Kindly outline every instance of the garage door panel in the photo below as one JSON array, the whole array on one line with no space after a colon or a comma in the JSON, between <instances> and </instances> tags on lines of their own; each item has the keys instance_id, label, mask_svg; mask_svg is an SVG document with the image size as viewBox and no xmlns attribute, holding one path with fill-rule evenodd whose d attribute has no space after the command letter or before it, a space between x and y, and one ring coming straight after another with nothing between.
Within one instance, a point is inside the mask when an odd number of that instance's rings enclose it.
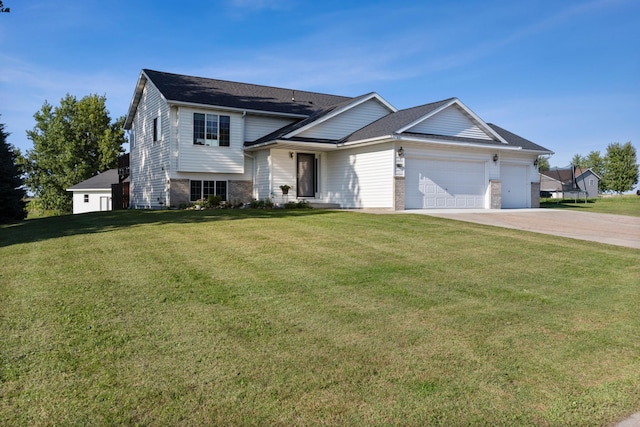
<instances>
[{"instance_id":1,"label":"garage door panel","mask_svg":"<svg viewBox=\"0 0 640 427\"><path fill-rule=\"evenodd\" d=\"M438 208L483 208L486 190L485 167L484 162L475 162L436 160L408 158L406 168L406 194L405 205L407 209Z\"/></svg>"}]
</instances>

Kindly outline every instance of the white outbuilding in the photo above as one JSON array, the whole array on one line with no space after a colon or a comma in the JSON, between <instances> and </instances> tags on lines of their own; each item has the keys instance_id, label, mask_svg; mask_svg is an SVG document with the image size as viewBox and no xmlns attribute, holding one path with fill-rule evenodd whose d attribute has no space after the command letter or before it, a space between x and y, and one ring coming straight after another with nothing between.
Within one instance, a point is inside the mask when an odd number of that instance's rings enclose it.
<instances>
[{"instance_id":1,"label":"white outbuilding","mask_svg":"<svg viewBox=\"0 0 640 427\"><path fill-rule=\"evenodd\" d=\"M110 169L75 185L66 190L73 193L73 214L102 211L108 211L112 210L112 184L118 184L119 178L117 169Z\"/></svg>"}]
</instances>

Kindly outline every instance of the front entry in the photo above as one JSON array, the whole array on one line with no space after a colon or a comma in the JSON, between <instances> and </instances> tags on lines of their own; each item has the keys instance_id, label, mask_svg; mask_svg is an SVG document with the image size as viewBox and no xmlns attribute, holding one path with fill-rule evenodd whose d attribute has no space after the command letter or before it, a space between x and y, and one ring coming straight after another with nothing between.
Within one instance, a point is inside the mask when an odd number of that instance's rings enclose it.
<instances>
[{"instance_id":1,"label":"front entry","mask_svg":"<svg viewBox=\"0 0 640 427\"><path fill-rule=\"evenodd\" d=\"M316 176L315 155L313 154L297 153L297 197L315 197L316 189Z\"/></svg>"}]
</instances>

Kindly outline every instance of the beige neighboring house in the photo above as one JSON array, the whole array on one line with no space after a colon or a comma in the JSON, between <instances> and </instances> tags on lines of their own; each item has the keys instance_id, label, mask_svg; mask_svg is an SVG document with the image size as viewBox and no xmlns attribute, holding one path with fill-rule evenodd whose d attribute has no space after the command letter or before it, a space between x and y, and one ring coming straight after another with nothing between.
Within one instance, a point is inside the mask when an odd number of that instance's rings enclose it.
<instances>
[{"instance_id":1,"label":"beige neighboring house","mask_svg":"<svg viewBox=\"0 0 640 427\"><path fill-rule=\"evenodd\" d=\"M462 208L489 209L538 207L540 191L537 161L539 156L553 154L549 150L496 125L484 121L459 99L452 98L399 110L376 92L350 97L168 73L145 69L139 75L124 127L130 134L130 208L157 208L182 206L215 194L233 204L270 198L276 203L305 200L313 204L344 208L379 208L393 210L443 208ZM288 195L283 194L281 186L289 186Z\"/></svg>"},{"instance_id":2,"label":"beige neighboring house","mask_svg":"<svg viewBox=\"0 0 640 427\"><path fill-rule=\"evenodd\" d=\"M66 190L73 193L73 214L77 214L100 211L108 211L112 210L112 185L119 183L118 169L110 169L71 187Z\"/></svg>"}]
</instances>

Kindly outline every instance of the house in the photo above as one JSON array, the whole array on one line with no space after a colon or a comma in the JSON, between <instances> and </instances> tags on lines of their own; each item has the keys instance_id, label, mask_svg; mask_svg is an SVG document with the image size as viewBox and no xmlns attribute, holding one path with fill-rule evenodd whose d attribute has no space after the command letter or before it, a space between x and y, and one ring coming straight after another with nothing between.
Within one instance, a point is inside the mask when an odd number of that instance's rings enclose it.
<instances>
[{"instance_id":1,"label":"house","mask_svg":"<svg viewBox=\"0 0 640 427\"><path fill-rule=\"evenodd\" d=\"M108 211L112 210L112 185L119 182L118 169L110 169L75 185L66 190L73 193L73 214L101 211Z\"/></svg>"},{"instance_id":2,"label":"house","mask_svg":"<svg viewBox=\"0 0 640 427\"><path fill-rule=\"evenodd\" d=\"M599 186L600 176L594 172L591 168L575 168L575 177L577 185L582 191L586 192L588 198L597 198L599 195Z\"/></svg>"},{"instance_id":3,"label":"house","mask_svg":"<svg viewBox=\"0 0 640 427\"><path fill-rule=\"evenodd\" d=\"M495 125L486 123L456 97L407 109L399 110L375 92L349 97L174 74L144 69L140 74L125 122L130 142L130 204L132 208L156 208L185 205L214 194L231 203L270 198L277 203L296 200L345 208L383 208L396 210L434 208L525 208L539 206L538 156L553 152ZM281 185L290 185L289 195L282 194Z\"/></svg>"},{"instance_id":4,"label":"house","mask_svg":"<svg viewBox=\"0 0 640 427\"><path fill-rule=\"evenodd\" d=\"M581 197L594 198L598 197L598 189L600 177L591 169L579 168L572 167L566 168L556 168L539 172L540 178L540 188L541 192L550 193L552 198Z\"/></svg>"}]
</instances>

